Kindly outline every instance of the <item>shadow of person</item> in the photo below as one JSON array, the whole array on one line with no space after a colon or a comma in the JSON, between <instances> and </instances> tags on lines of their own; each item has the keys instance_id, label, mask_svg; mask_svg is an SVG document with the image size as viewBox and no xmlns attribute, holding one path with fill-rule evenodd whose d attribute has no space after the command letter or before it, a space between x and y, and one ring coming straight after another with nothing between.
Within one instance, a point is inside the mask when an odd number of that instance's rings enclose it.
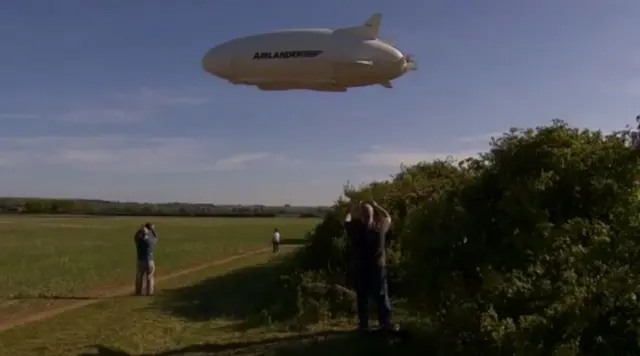
<instances>
[{"instance_id":1,"label":"shadow of person","mask_svg":"<svg viewBox=\"0 0 640 356\"><path fill-rule=\"evenodd\" d=\"M102 345L92 345L86 348L96 349L95 350L94 352L84 352L79 354L78 356L128 356L132 355L126 352L115 349L112 349Z\"/></svg>"},{"instance_id":2,"label":"shadow of person","mask_svg":"<svg viewBox=\"0 0 640 356\"><path fill-rule=\"evenodd\" d=\"M92 297L88 296L58 295L14 295L3 299L6 300L72 300L77 301L86 300L90 300L107 299L104 297L98 297L100 296Z\"/></svg>"},{"instance_id":3,"label":"shadow of person","mask_svg":"<svg viewBox=\"0 0 640 356\"><path fill-rule=\"evenodd\" d=\"M77 356L166 356L209 355L247 355L264 354L267 350L270 354L279 355L285 355L291 352L300 352L304 350L308 351L325 343L330 343L321 348L323 353L327 346L334 348L339 343L348 342L353 333L340 331L327 331L322 332L267 339L258 341L220 344L206 343L190 345L185 347L167 350L155 353L131 354L119 349L112 348L102 345L93 345L86 347L95 351L91 352L84 352Z\"/></svg>"},{"instance_id":4,"label":"shadow of person","mask_svg":"<svg viewBox=\"0 0 640 356\"><path fill-rule=\"evenodd\" d=\"M285 273L287 266L282 264L288 262L287 256L277 257L283 263L276 263L272 260L266 263L230 271L226 274L209 278L188 286L165 290L154 299L150 308L184 319L197 322L221 318L240 322L239 328L259 326L295 314L296 310L295 295L293 290L289 291L282 288L281 276Z\"/></svg>"},{"instance_id":5,"label":"shadow of person","mask_svg":"<svg viewBox=\"0 0 640 356\"><path fill-rule=\"evenodd\" d=\"M282 238L280 241L280 245L290 245L294 246L299 245L304 245L308 240L305 238Z\"/></svg>"}]
</instances>

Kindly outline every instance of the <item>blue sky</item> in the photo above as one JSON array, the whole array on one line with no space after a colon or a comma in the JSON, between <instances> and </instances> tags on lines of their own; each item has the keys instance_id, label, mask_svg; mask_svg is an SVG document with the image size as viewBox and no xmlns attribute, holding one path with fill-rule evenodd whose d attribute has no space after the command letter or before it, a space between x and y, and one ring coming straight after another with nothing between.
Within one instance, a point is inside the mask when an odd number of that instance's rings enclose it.
<instances>
[{"instance_id":1,"label":"blue sky","mask_svg":"<svg viewBox=\"0 0 640 356\"><path fill-rule=\"evenodd\" d=\"M399 165L448 155L465 156L486 149L489 137L510 128L543 124L558 116L576 125L607 130L623 128L640 112L640 2L631 0L502 0L480 1L357 0L293 1L289 0L179 1L175 0L97 1L0 0L0 195L14 195L101 198L117 200L284 204L329 204L339 195L346 180L356 183L384 177L399 170ZM292 92L262 92L254 88L230 85L201 71L200 60L208 48L235 37L289 27L345 27L363 23L373 12L383 12L381 38L392 40L401 50L414 55L420 69L397 80L392 91L379 86L351 90L346 93Z\"/></svg>"}]
</instances>

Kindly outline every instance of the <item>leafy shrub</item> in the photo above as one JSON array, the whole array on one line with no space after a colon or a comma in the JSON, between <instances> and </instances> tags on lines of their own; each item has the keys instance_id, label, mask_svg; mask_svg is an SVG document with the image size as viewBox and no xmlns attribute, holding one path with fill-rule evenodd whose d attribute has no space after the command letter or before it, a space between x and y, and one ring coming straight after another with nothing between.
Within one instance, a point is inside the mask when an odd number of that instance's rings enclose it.
<instances>
[{"instance_id":1,"label":"leafy shrub","mask_svg":"<svg viewBox=\"0 0 640 356\"><path fill-rule=\"evenodd\" d=\"M394 217L395 242L391 248L389 267L396 299L405 299L414 314L421 316L431 335L424 334L425 340L430 340L435 354L569 355L640 354L640 312L637 293L640 287L640 264L638 183L640 179L639 151L630 143L628 133L604 135L600 132L573 128L560 120L535 129L513 130L493 140L489 151L459 163L448 160L403 167L400 173L388 180L357 188L345 187L345 196L351 201L374 199L389 208ZM341 296L327 292L337 285L348 290L351 285L349 278L349 248L340 221L346 211L347 201L338 200L333 209L309 236L307 246L301 253L299 271L307 273L304 282L306 295L352 312L348 304L336 302ZM322 292L311 292L311 285L323 286Z\"/></svg>"}]
</instances>

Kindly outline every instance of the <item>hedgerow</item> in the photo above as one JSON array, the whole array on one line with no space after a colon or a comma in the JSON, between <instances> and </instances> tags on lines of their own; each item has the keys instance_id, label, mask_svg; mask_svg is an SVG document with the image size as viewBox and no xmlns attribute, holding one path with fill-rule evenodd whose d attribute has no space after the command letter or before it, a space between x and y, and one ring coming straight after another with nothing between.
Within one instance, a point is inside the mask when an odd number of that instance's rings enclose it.
<instances>
[{"instance_id":1,"label":"hedgerow","mask_svg":"<svg viewBox=\"0 0 640 356\"><path fill-rule=\"evenodd\" d=\"M309 236L307 244L296 257L297 274L287 277L297 292L298 319L314 320L352 314L354 309L349 272L350 248L340 222L351 202L374 198L394 215L393 237L389 257L392 299L404 301L404 307L424 321L423 338L434 354L557 355L607 355L640 354L640 313L638 295L640 284L640 205L637 198L640 169L639 151L630 143L629 131L604 135L598 131L577 129L557 119L552 124L534 129L514 129L491 141L489 151L460 162L445 160L402 167L401 172L388 180L359 187L346 186L344 195Z\"/></svg>"}]
</instances>

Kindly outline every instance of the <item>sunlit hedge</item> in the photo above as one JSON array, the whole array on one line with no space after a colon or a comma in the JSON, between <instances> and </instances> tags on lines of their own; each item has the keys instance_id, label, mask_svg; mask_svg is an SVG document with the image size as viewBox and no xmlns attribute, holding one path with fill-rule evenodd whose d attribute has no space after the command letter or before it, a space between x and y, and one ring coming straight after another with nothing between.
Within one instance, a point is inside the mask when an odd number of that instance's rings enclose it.
<instances>
[{"instance_id":1,"label":"sunlit hedge","mask_svg":"<svg viewBox=\"0 0 640 356\"><path fill-rule=\"evenodd\" d=\"M573 128L560 121L554 121L551 125L534 129L514 130L493 139L488 152L462 162L438 161L403 168L393 179L360 187L345 187L346 200L338 200L333 209L309 236L308 244L297 257L298 271L299 308L303 311L306 303L316 303L316 309L330 308L332 316L352 312L349 271L350 250L340 222L350 201L374 199L389 209L394 217L393 236L389 265L393 298L405 300L412 313L421 316L428 328L423 330L433 353L444 355L463 354L528 355L609 355L638 354L640 312L637 292L640 287L639 267L640 205L637 198L640 173L638 150L629 144L629 133L604 135L599 132Z\"/></svg>"}]
</instances>

